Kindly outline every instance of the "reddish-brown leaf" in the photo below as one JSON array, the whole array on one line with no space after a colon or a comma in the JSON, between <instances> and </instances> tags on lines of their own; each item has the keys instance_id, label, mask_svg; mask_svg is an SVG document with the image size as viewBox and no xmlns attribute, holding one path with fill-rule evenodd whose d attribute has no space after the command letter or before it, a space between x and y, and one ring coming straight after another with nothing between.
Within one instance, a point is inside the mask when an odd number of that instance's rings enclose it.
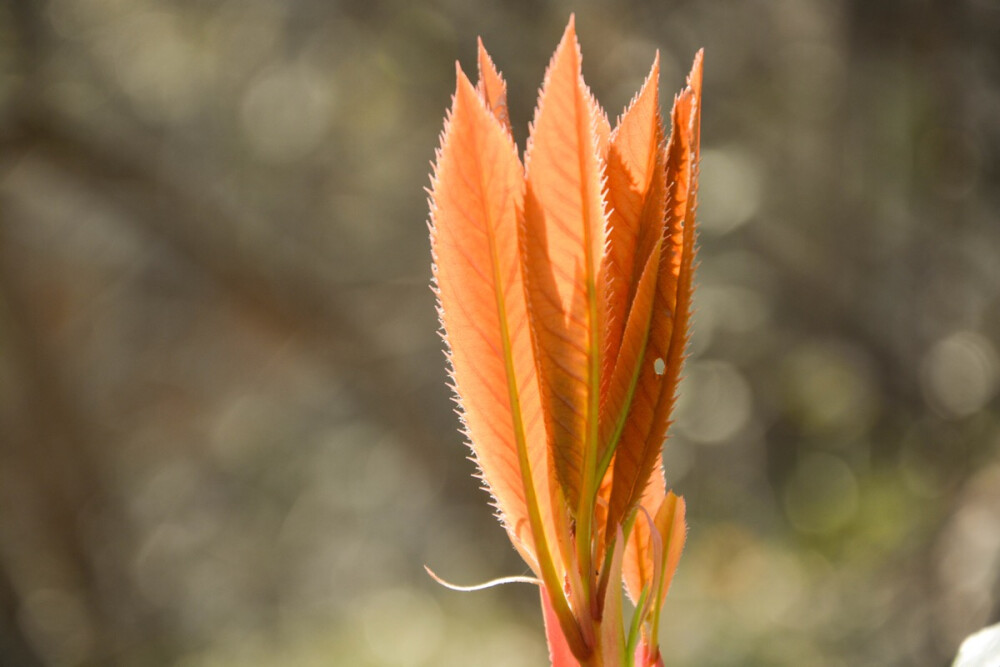
<instances>
[{"instance_id":1,"label":"reddish-brown leaf","mask_svg":"<svg viewBox=\"0 0 1000 667\"><path fill-rule=\"evenodd\" d=\"M610 380L631 303L650 249L662 232L663 210L662 187L659 198L649 196L651 187L663 179L661 159L662 124L659 111L659 54L657 54L650 72L642 88L621 118L610 140L606 170L609 208L608 247L603 259L601 270L607 284L605 309L608 329L605 342L606 355L602 363L602 379ZM645 247L640 251L640 232L644 232Z\"/></svg>"},{"instance_id":2,"label":"reddish-brown leaf","mask_svg":"<svg viewBox=\"0 0 1000 667\"><path fill-rule=\"evenodd\" d=\"M659 455L665 435L680 373L687 337L695 246L695 198L698 130L699 126L701 53L696 57L688 87L676 98L672 114L672 134L666 150L667 210L665 260L661 268L647 348L628 418L616 452L614 475L608 520L610 525L620 521L641 497Z\"/></svg>"},{"instance_id":3,"label":"reddish-brown leaf","mask_svg":"<svg viewBox=\"0 0 1000 667\"><path fill-rule=\"evenodd\" d=\"M631 305L615 364L610 376L601 409L601 457L606 456L606 448L614 446L621 433L639 377L649 334L658 282L658 275L663 241L661 237L647 258L635 291L635 299ZM609 530L608 537L613 536Z\"/></svg>"}]
</instances>

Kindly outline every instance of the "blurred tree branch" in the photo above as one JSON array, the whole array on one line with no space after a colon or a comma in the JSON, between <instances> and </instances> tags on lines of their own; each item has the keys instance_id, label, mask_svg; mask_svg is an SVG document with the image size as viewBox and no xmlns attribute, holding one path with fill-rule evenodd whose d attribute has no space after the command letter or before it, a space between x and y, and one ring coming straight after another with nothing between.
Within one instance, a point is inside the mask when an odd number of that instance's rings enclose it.
<instances>
[{"instance_id":1,"label":"blurred tree branch","mask_svg":"<svg viewBox=\"0 0 1000 667\"><path fill-rule=\"evenodd\" d=\"M306 249L292 246L262 231L277 228L261 222L247 224L255 215L249 211L234 212L193 185L152 166L142 156L156 153L138 137L119 137L115 145L96 142L48 109L38 109L17 118L1 151L11 161L28 152L40 155L128 212L128 219L194 263L201 271L261 318L307 340L313 352L354 388L357 408L377 422L390 424L419 450L436 442L424 416L427 412L414 405L411 387L391 353L378 347L377 339L357 326L347 306L339 302L340 282L322 269L322 261Z\"/></svg>"},{"instance_id":2,"label":"blurred tree branch","mask_svg":"<svg viewBox=\"0 0 1000 667\"><path fill-rule=\"evenodd\" d=\"M259 319L308 343L310 351L352 390L354 407L374 422L388 424L402 436L400 440L423 451L436 441L397 360L356 324L347 307L337 301L337 280L324 271L321 257L308 257L305 248L292 248L280 236L262 232L280 227L258 223L247 226L251 211L235 211L200 189L192 180L167 173L150 158L157 153L154 140L123 131L111 140L90 134L45 101L39 66L45 61L47 31L36 3L13 1L6 9L14 20L20 83L0 127L0 163L8 170L27 154L43 159L123 210L127 219L197 266L204 277L214 282ZM87 609L99 651L112 650L118 643L116 618L108 615L101 573L94 571L88 545L81 541L80 512L119 515L119 499L109 495L96 464L94 445L102 441L72 396L63 390L61 374L44 349L45 333L34 327L30 297L19 279L14 245L4 238L14 210L6 200L1 205L7 219L0 221L0 303L3 307L4 364L9 365L19 391L21 432L8 423L2 455L12 463L7 470L23 470L31 497L12 497L17 506L4 509L5 517L39 509L26 519L43 535ZM10 585L9 570L3 566L0 577L0 648L3 660L28 665L41 663L17 618L26 591ZM127 578L121 578L116 585L127 589ZM128 526L128 519L119 516L118 525ZM123 562L114 569L128 571Z\"/></svg>"},{"instance_id":3,"label":"blurred tree branch","mask_svg":"<svg viewBox=\"0 0 1000 667\"><path fill-rule=\"evenodd\" d=\"M0 655L6 664L17 665L23 667L40 667L44 664L31 644L27 640L21 628L18 616L20 611L20 606L17 592L13 586L6 569L0 566Z\"/></svg>"},{"instance_id":4,"label":"blurred tree branch","mask_svg":"<svg viewBox=\"0 0 1000 667\"><path fill-rule=\"evenodd\" d=\"M106 648L116 645L114 622L108 615L100 582L103 578L95 568L92 558L92 546L83 538L82 515L114 516L118 504L109 496L96 463L94 448L102 439L94 435L94 429L62 385L61 376L43 346L45 336L35 327L30 298L18 283L10 253L17 248L7 240L5 232L12 212L7 201L0 201L5 217L0 226L0 335L4 343L0 360L15 392L13 404L5 406L7 413L3 453L9 471L23 476L21 485L13 486L3 499L9 504L1 513L9 519L25 525L39 542L39 550L59 566L60 573L56 581L22 581L20 586L0 589L0 595L12 590L21 596L28 595L31 586L64 586L79 596L89 615L99 646ZM127 571L123 563L114 569Z\"/></svg>"}]
</instances>

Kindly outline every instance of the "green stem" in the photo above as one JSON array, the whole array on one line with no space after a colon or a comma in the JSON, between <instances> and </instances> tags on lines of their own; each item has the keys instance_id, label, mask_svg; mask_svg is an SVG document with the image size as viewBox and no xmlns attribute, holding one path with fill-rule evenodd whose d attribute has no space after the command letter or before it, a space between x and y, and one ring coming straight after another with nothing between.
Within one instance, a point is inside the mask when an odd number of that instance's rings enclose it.
<instances>
[{"instance_id":1,"label":"green stem","mask_svg":"<svg viewBox=\"0 0 1000 667\"><path fill-rule=\"evenodd\" d=\"M645 603L649 593L649 588L644 588L635 606L635 611L632 618L626 644L626 667L633 667L635 650L636 650L641 628L645 615Z\"/></svg>"}]
</instances>

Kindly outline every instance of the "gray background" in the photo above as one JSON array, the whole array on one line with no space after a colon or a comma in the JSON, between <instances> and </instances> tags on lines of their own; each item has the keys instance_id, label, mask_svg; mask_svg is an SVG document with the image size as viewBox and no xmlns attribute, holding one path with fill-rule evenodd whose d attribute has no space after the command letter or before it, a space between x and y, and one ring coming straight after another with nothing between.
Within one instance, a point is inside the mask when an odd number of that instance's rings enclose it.
<instances>
[{"instance_id":1,"label":"gray background","mask_svg":"<svg viewBox=\"0 0 1000 667\"><path fill-rule=\"evenodd\" d=\"M706 47L699 283L691 355L665 456L668 480L688 501L691 538L664 613L663 641L669 665L943 665L964 635L1000 617L1000 28L1000 5L989 0L564 2L370 2L230 0L12 0L0 7L0 663L7 665L540 665L546 661L536 591L524 585L462 595L437 587L422 571L424 562L457 583L525 572L477 488L449 401L429 281L425 188L458 60L473 73L478 33L509 80L513 129L522 146L544 68L571 11L576 11L586 78L613 118L628 102L661 49L663 104L680 88L696 48Z\"/></svg>"}]
</instances>

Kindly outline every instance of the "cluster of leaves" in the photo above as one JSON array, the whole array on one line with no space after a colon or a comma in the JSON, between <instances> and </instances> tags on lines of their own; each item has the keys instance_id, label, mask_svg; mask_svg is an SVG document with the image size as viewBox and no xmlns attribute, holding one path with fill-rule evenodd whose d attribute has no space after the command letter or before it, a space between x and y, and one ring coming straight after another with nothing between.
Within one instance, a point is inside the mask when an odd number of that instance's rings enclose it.
<instances>
[{"instance_id":1,"label":"cluster of leaves","mask_svg":"<svg viewBox=\"0 0 1000 667\"><path fill-rule=\"evenodd\" d=\"M475 87L458 66L457 87L438 151L431 189L431 233L436 291L455 388L471 447L510 539L539 581L552 661L556 665L654 665L660 662L657 637L660 610L685 541L684 501L666 489L660 456L686 346L695 250L695 206L700 124L701 54L697 56L686 88L674 98L669 141L659 111L658 54L647 80L613 129L582 78L580 52L572 16L545 75L523 165L511 135L504 80L479 42L479 80ZM621 581L637 608L630 626L624 628Z\"/></svg>"}]
</instances>

